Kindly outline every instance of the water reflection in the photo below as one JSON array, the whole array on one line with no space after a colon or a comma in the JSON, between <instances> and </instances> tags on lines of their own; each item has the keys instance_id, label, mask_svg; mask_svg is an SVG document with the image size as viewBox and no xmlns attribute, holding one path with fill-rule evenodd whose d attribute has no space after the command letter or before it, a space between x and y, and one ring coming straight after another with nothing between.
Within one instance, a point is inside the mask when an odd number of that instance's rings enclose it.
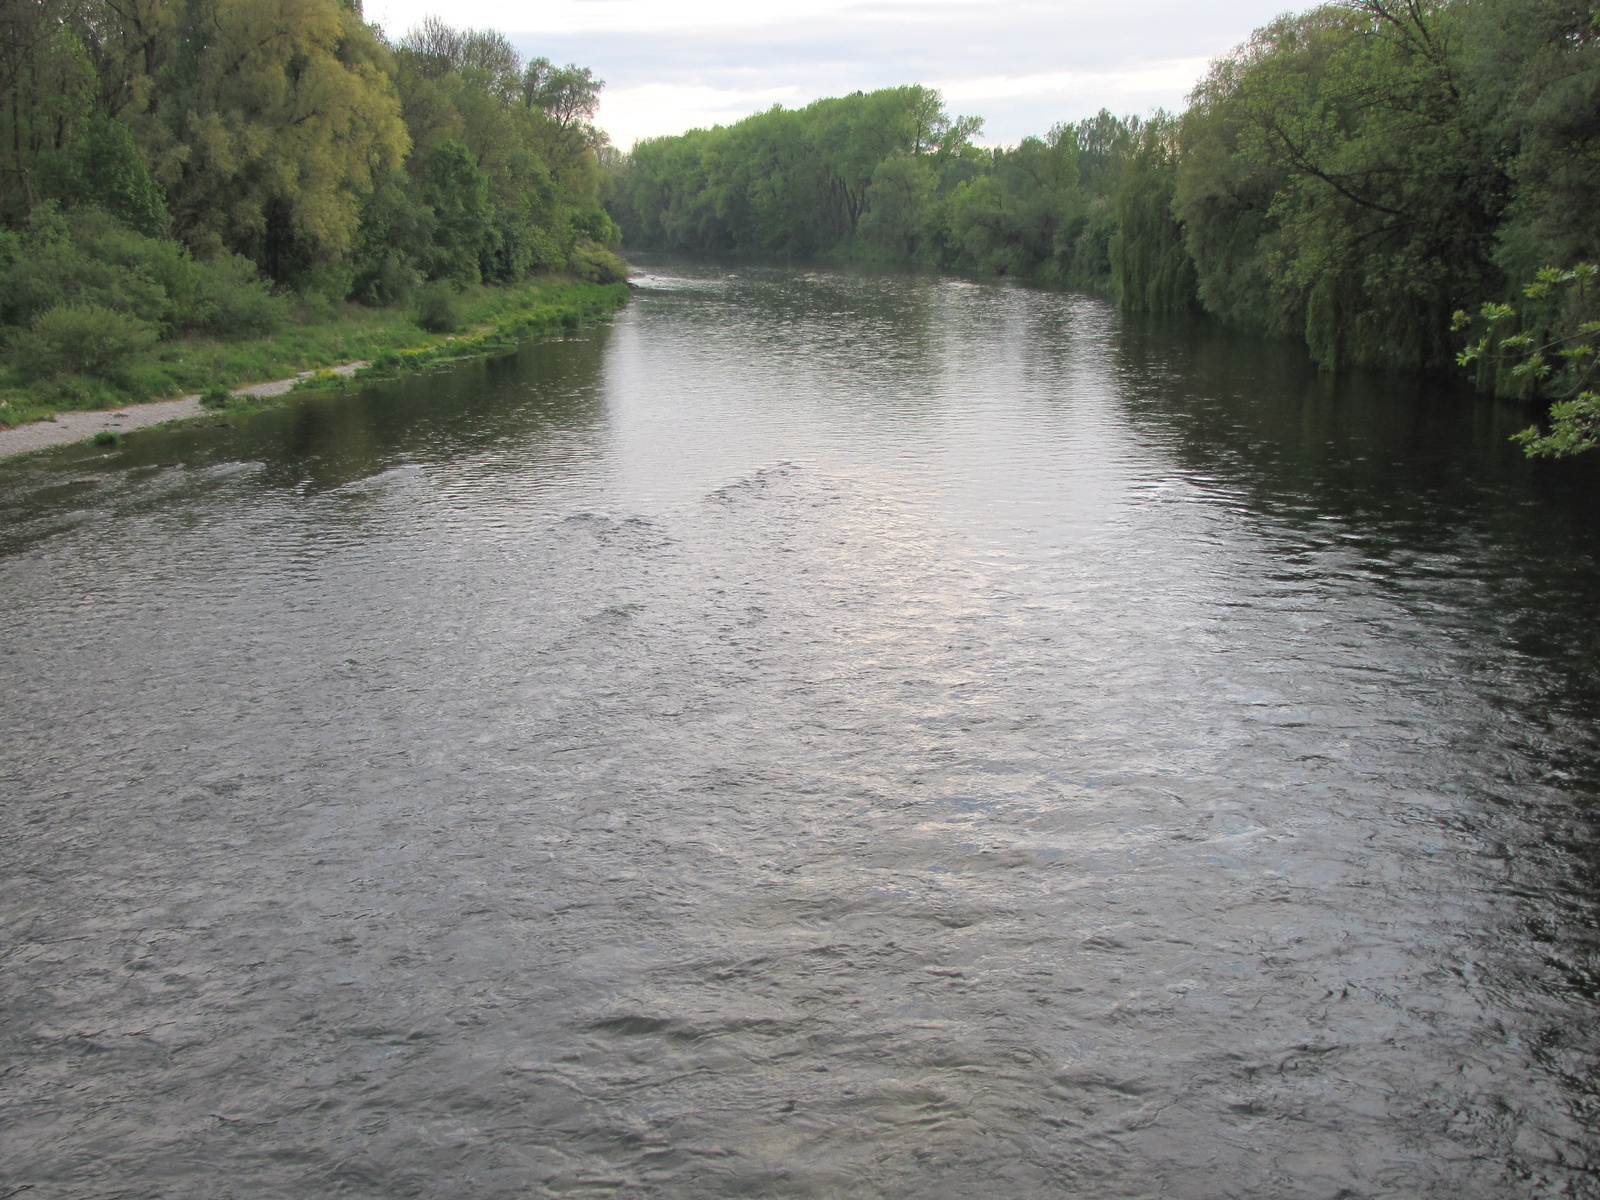
<instances>
[{"instance_id":1,"label":"water reflection","mask_svg":"<svg viewBox=\"0 0 1600 1200\"><path fill-rule=\"evenodd\" d=\"M1190 478L1245 507L1286 566L1323 579L1342 567L1433 619L1463 644L1510 663L1557 671L1538 697L1516 707L1561 713L1587 725L1600 715L1599 634L1591 617L1600 560L1600 478L1590 461L1529 463L1507 439L1528 422L1527 412L1474 395L1454 381L1360 372L1336 379L1316 372L1291 346L1264 345L1190 319L1126 321L1118 339L1126 409L1146 435L1166 446Z\"/></svg>"},{"instance_id":2,"label":"water reflection","mask_svg":"<svg viewBox=\"0 0 1600 1200\"><path fill-rule=\"evenodd\" d=\"M1595 552L1592 467L1530 468L1504 440L1519 415L1436 387L1316 376L1296 354L1189 321L1128 322L1096 299L906 275L661 264L616 325L439 376L291 405L230 427L171 431L0 469L7 638L0 656L0 786L6 793L6 1073L0 1175L35 1194L524 1195L1102 1196L1582 1194L1596 1172Z\"/></svg>"}]
</instances>

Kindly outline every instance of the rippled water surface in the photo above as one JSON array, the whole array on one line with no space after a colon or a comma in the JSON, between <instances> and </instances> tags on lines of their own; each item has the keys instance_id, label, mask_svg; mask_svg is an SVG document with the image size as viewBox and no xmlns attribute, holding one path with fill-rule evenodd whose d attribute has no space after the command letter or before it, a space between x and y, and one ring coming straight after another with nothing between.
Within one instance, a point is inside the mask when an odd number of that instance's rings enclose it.
<instances>
[{"instance_id":1,"label":"rippled water surface","mask_svg":"<svg viewBox=\"0 0 1600 1200\"><path fill-rule=\"evenodd\" d=\"M1125 321L1096 299L923 277L661 266L615 322L490 363L233 421L0 466L0 915L0 1194L39 1197L1506 1197L1600 1193L1600 858L1596 845L1600 493L1591 464L1529 466L1504 439L1526 418L1456 391L1387 377L1317 378L1297 352L1195 324Z\"/></svg>"}]
</instances>

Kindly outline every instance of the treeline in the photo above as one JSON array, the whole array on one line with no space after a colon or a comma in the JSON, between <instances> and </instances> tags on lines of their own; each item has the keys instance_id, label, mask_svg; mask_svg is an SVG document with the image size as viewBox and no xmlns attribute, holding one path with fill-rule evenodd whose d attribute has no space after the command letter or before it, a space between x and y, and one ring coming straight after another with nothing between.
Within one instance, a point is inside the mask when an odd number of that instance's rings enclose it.
<instances>
[{"instance_id":1,"label":"treeline","mask_svg":"<svg viewBox=\"0 0 1600 1200\"><path fill-rule=\"evenodd\" d=\"M1571 267L1600 253L1600 28L1592 6L1541 0L1449 0L1443 4L1361 0L1278 19L1210 70L1166 146L1153 156L1148 191L1180 234L1194 277L1165 284L1131 273L1124 284L1168 308L1193 302L1239 326L1302 337L1315 358L1327 367L1359 363L1416 366L1450 363L1461 344L1451 331L1454 312L1514 294L1546 266ZM1129 228L1130 240L1158 236L1156 229Z\"/></svg>"},{"instance_id":2,"label":"treeline","mask_svg":"<svg viewBox=\"0 0 1600 1200\"><path fill-rule=\"evenodd\" d=\"M1569 396L1588 386L1596 331L1592 277L1573 269L1600 256L1600 10L1564 0L1347 0L1278 19L1213 66L1182 115L1119 120L1109 114L998 150L972 146L978 122L948 117L935 91L907 87L763 113L735 125L643 142L617 164L609 206L631 246L885 259L1109 288L1134 310L1202 309L1244 329L1302 340L1320 365L1447 366L1465 350L1484 387L1504 394Z\"/></svg>"},{"instance_id":3,"label":"treeline","mask_svg":"<svg viewBox=\"0 0 1600 1200\"><path fill-rule=\"evenodd\" d=\"M1111 245L1116 229L1116 199L1126 163L1143 134L1145 122L1109 115L1052 129L1045 138L1029 138L1013 149L983 149L971 144L981 119L949 116L936 89L908 86L821 100L799 110L772 109L729 126L646 140L614 161L608 206L631 246L696 252L747 252L805 257L826 256L921 262L970 271L1008 273L1090 286L1112 280Z\"/></svg>"},{"instance_id":4,"label":"treeline","mask_svg":"<svg viewBox=\"0 0 1600 1200\"><path fill-rule=\"evenodd\" d=\"M428 22L393 42L363 19L358 0L6 0L0 7L0 342L10 377L73 392L161 390L159 342L186 333L257 336L335 304L406 305L420 289L426 312L448 311L447 293L469 285L511 283L540 272L569 271L597 283L622 278L617 229L600 204L599 134L591 124L601 83L587 69L522 59L501 34Z\"/></svg>"}]
</instances>

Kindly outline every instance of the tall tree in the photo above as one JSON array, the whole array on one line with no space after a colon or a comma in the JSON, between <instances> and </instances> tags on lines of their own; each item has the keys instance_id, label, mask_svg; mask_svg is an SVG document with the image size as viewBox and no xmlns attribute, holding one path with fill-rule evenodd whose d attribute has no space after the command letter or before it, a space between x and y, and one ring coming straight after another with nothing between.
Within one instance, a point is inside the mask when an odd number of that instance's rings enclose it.
<instances>
[{"instance_id":1,"label":"tall tree","mask_svg":"<svg viewBox=\"0 0 1600 1200\"><path fill-rule=\"evenodd\" d=\"M202 255L225 249L246 255L280 279L297 280L321 263L337 260L354 246L363 204L379 177L399 164L411 145L391 80L390 54L365 23L334 0L189 0L179 30L181 49L171 70L172 87L157 103L164 133L160 177L167 188L177 232Z\"/></svg>"}]
</instances>

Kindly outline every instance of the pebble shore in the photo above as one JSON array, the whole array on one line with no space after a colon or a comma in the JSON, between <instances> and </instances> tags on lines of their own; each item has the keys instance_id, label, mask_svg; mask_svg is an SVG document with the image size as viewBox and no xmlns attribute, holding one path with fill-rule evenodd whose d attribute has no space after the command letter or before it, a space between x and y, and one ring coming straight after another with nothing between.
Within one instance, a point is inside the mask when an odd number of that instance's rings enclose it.
<instances>
[{"instance_id":1,"label":"pebble shore","mask_svg":"<svg viewBox=\"0 0 1600 1200\"><path fill-rule=\"evenodd\" d=\"M140 428L201 415L204 411L196 394L182 398L127 406L119 409L83 412L62 412L55 419L35 422L11 430L0 430L0 458L91 439L102 431L121 433ZM288 393L299 380L315 373L308 370L293 377L234 389L231 394L238 396L272 397ZM336 374L349 375L367 364L363 360L331 368Z\"/></svg>"}]
</instances>

